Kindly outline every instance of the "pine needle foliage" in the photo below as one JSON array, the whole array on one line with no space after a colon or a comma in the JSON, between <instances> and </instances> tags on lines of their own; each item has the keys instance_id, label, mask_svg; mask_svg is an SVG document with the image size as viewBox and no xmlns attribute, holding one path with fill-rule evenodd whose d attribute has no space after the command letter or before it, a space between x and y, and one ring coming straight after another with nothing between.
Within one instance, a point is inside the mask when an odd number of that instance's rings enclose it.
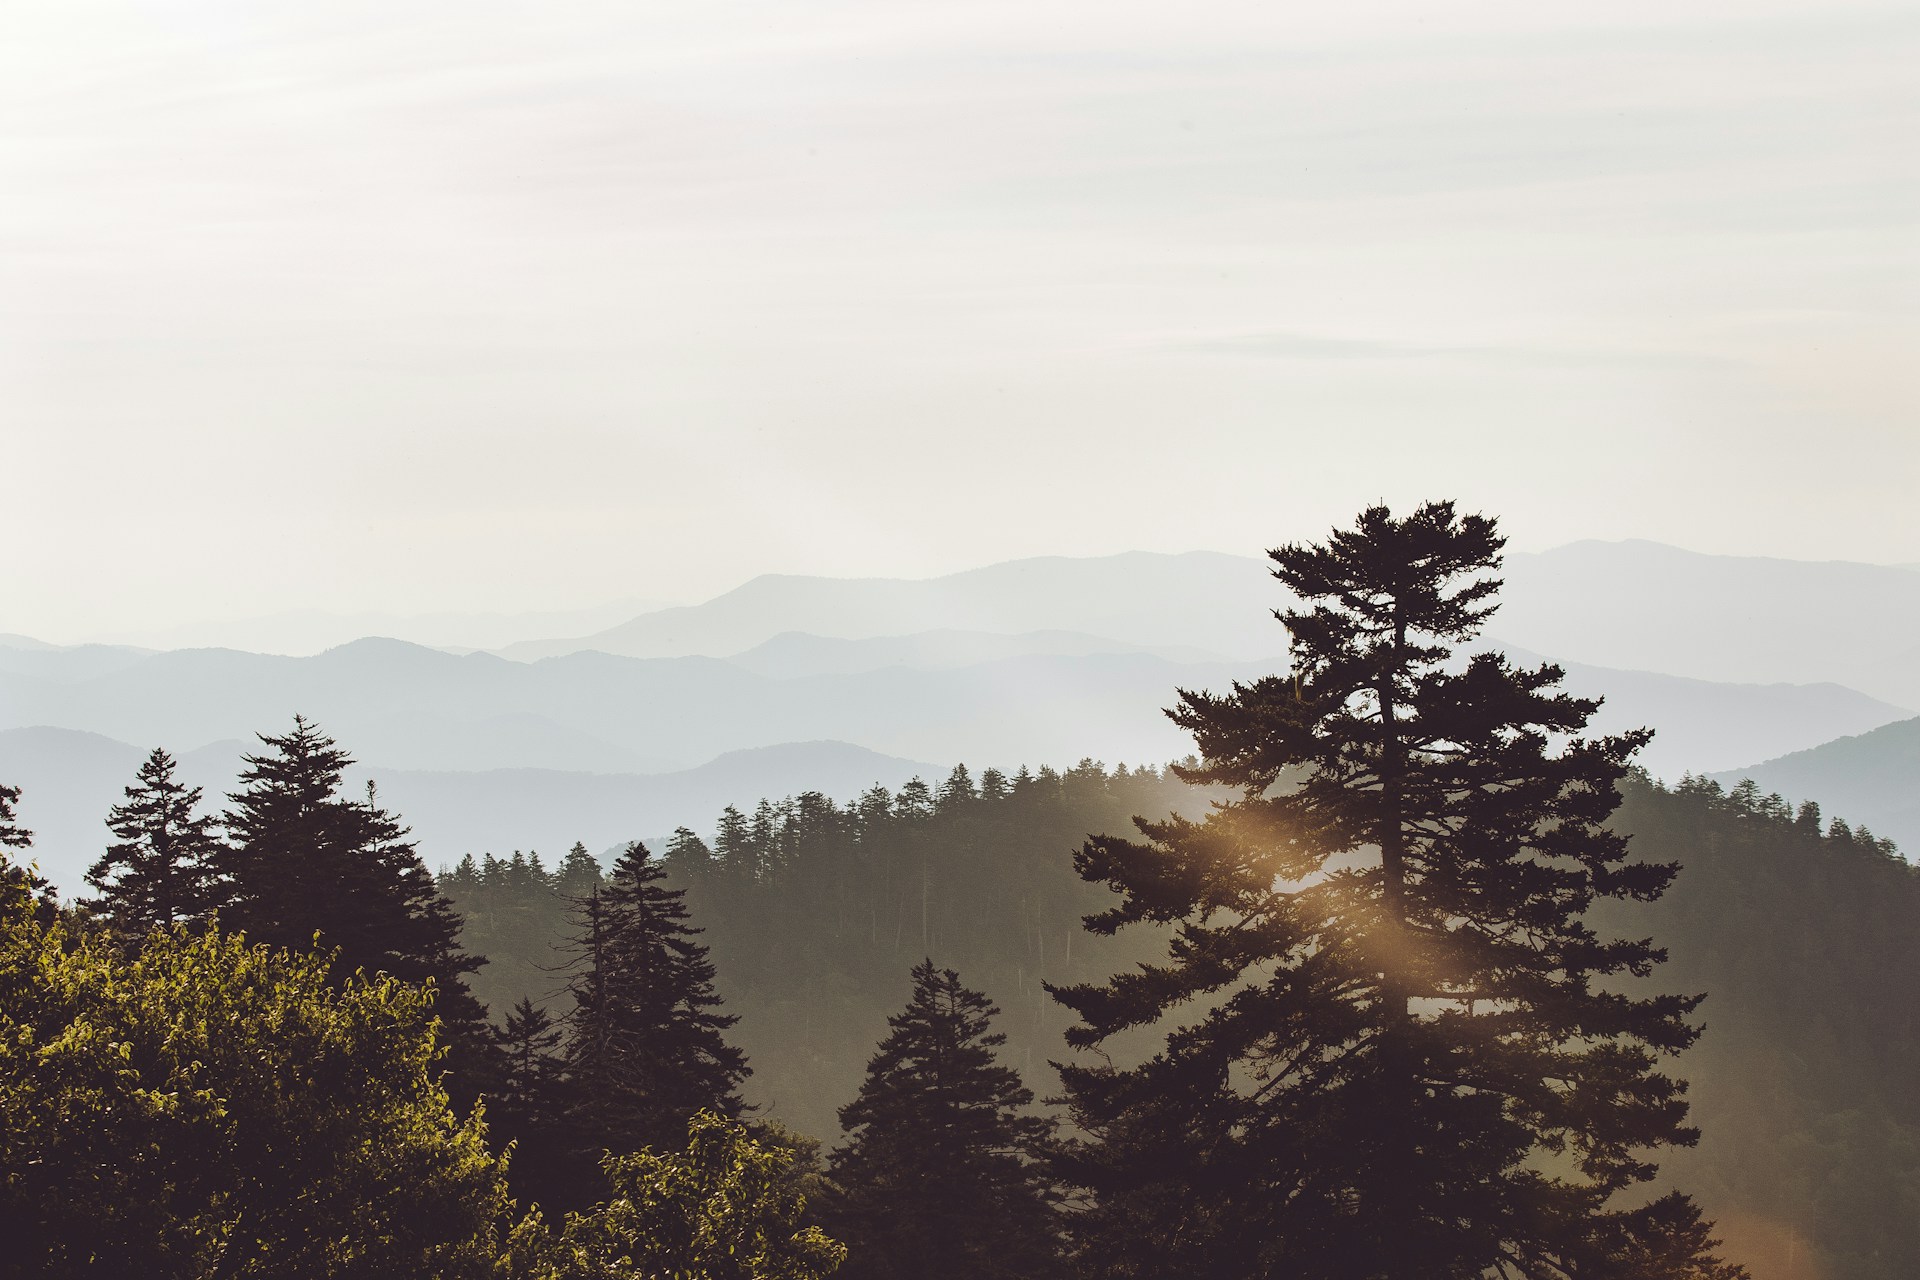
<instances>
[{"instance_id":1,"label":"pine needle foliage","mask_svg":"<svg viewBox=\"0 0 1920 1280\"><path fill-rule=\"evenodd\" d=\"M1061 1269L1059 1224L1040 1158L1053 1129L1051 1121L1032 1112L1033 1094L998 1057L1006 1037L989 1029L999 1011L983 994L965 988L956 972L924 961L912 970L913 992L905 1009L889 1019L890 1032L878 1047L857 1098L839 1112L848 1138L831 1160L830 1177L839 1189L830 1220L852 1249L845 1275L860 1280L1010 1280L1056 1276Z\"/></svg>"},{"instance_id":2,"label":"pine needle foliage","mask_svg":"<svg viewBox=\"0 0 1920 1280\"><path fill-rule=\"evenodd\" d=\"M31 894L44 897L48 892L49 886L30 864L16 864L9 855L8 850L28 850L32 843L32 832L19 825L16 808L21 796L21 788L0 784L0 893L12 888L21 888Z\"/></svg>"},{"instance_id":3,"label":"pine needle foliage","mask_svg":"<svg viewBox=\"0 0 1920 1280\"><path fill-rule=\"evenodd\" d=\"M117 839L86 873L86 882L101 893L91 907L122 935L137 940L156 928L205 919L219 903L221 890L216 869L222 846L214 816L198 812L203 790L182 784L175 776L175 759L157 747L139 767L134 784L125 788L125 800L111 809L105 823Z\"/></svg>"},{"instance_id":4,"label":"pine needle foliage","mask_svg":"<svg viewBox=\"0 0 1920 1280\"><path fill-rule=\"evenodd\" d=\"M1729 1277L1692 1202L1677 1193L1627 1207L1622 1196L1654 1176L1653 1150L1692 1143L1682 1085L1656 1066L1693 1042L1695 997L1620 995L1617 980L1648 973L1664 956L1650 941L1602 938L1584 920L1597 899L1656 900L1676 868L1630 860L1625 840L1602 826L1619 802L1618 783L1647 734L1585 735L1597 703L1560 692L1558 667L1517 668L1495 653L1459 654L1495 609L1502 540L1491 520L1430 502L1403 519L1375 506L1326 541L1274 549L1273 574L1301 603L1277 616L1291 635L1293 670L1214 694L1183 691L1171 718L1194 735L1200 762L1179 776L1235 792L1202 821L1138 822L1143 839L1093 838L1077 854L1079 874L1120 898L1087 922L1096 934L1147 924L1172 931L1163 960L1055 993L1080 1019L1068 1043L1086 1051L1145 1036L1152 1052L1133 1066L1084 1055L1061 1070L1072 1117L1085 1134L1061 1166L1097 1203L1079 1224L1083 1260L1096 1275L1372 1280Z\"/></svg>"},{"instance_id":5,"label":"pine needle foliage","mask_svg":"<svg viewBox=\"0 0 1920 1280\"><path fill-rule=\"evenodd\" d=\"M229 890L219 915L223 927L245 933L251 941L295 949L317 948L336 953L336 972L384 973L410 983L433 985L438 1013L446 1028L458 1093L466 1099L493 1086L499 1069L484 1011L469 989L465 978L483 963L460 947L461 919L442 895L400 819L381 806L371 783L362 799L344 793L343 773L353 759L306 718L296 715L291 733L259 736L268 751L243 757L245 767L223 822L230 841L218 860Z\"/></svg>"},{"instance_id":6,"label":"pine needle foliage","mask_svg":"<svg viewBox=\"0 0 1920 1280\"><path fill-rule=\"evenodd\" d=\"M572 1125L593 1151L677 1146L691 1116L705 1109L732 1118L744 1109L738 1090L749 1071L743 1054L724 1035L737 1019L716 1011L721 1002L713 990L714 969L683 904L684 891L665 888L662 865L637 841L628 845L615 863L604 887L594 887L579 904L574 969L567 986L573 1006L567 1020L566 1075L573 1106Z\"/></svg>"}]
</instances>

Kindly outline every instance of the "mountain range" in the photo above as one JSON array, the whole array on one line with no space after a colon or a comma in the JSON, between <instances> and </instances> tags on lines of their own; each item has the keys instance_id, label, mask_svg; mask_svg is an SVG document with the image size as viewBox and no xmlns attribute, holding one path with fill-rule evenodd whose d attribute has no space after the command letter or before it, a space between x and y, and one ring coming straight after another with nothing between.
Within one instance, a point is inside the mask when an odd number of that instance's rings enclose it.
<instances>
[{"instance_id":1,"label":"mountain range","mask_svg":"<svg viewBox=\"0 0 1920 1280\"><path fill-rule=\"evenodd\" d=\"M1856 825L1867 824L1876 835L1894 840L1910 857L1920 849L1920 718L1911 718L1715 776L1730 785L1750 776L1764 792L1777 792L1795 802L1815 799L1827 813L1845 818Z\"/></svg>"},{"instance_id":2,"label":"mountain range","mask_svg":"<svg viewBox=\"0 0 1920 1280\"><path fill-rule=\"evenodd\" d=\"M675 820L703 827L722 804L817 787L835 793L952 766L1069 764L1080 758L1157 763L1186 754L1189 742L1160 712L1185 688L1218 688L1283 669L1284 634L1271 613L1289 602L1259 559L1201 552L1173 556L1139 552L1087 560L1042 557L926 580L760 577L701 605L652 611L573 640L522 640L489 652L452 652L389 638L364 638L306 657L217 649L51 646L18 635L0 637L0 779L31 784L25 810L45 833L73 832L72 853L42 852L55 876L98 843L99 819L145 749L164 744L216 795L230 788L243 744L306 713L362 761L437 858L474 850L606 843L664 829L641 797L683 796ZM1882 727L1909 720L1920 699L1908 637L1920 635L1920 575L1907 568L1700 555L1650 543L1581 543L1536 555L1511 555L1493 644L1520 661L1560 660L1574 693L1605 698L1597 729L1657 728L1643 761L1655 775L1754 772L1767 787L1826 789L1818 798L1899 840L1912 770ZM1822 744L1864 736L1832 769L1792 763ZM1841 800L1841 775L1862 779Z\"/></svg>"}]
</instances>

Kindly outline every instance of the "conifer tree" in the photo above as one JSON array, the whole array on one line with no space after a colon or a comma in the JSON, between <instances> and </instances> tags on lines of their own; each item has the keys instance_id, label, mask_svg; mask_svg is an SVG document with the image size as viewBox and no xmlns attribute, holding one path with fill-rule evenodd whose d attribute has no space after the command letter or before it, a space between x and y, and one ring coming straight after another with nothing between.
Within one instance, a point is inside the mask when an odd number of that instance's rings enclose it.
<instances>
[{"instance_id":1,"label":"conifer tree","mask_svg":"<svg viewBox=\"0 0 1920 1280\"><path fill-rule=\"evenodd\" d=\"M487 1121L499 1139L514 1143L508 1175L518 1196L532 1202L551 1201L550 1190L563 1185L568 1173L569 1145L565 1128L566 1097L559 1048L564 1032L545 1011L523 996L494 1033L501 1061L498 1087L488 1100Z\"/></svg>"},{"instance_id":2,"label":"conifer tree","mask_svg":"<svg viewBox=\"0 0 1920 1280\"><path fill-rule=\"evenodd\" d=\"M956 765L939 789L935 802L936 811L944 813L958 811L979 797L968 768L962 763Z\"/></svg>"},{"instance_id":3,"label":"conifer tree","mask_svg":"<svg viewBox=\"0 0 1920 1280\"><path fill-rule=\"evenodd\" d=\"M504 1056L499 1102L502 1109L517 1109L532 1114L546 1112L561 1066L556 1051L563 1033L547 1013L524 996L513 1008L496 1034Z\"/></svg>"},{"instance_id":4,"label":"conifer tree","mask_svg":"<svg viewBox=\"0 0 1920 1280\"><path fill-rule=\"evenodd\" d=\"M118 839L87 872L86 881L101 893L96 909L123 935L138 938L179 921L204 919L219 903L220 889L215 867L221 848L213 816L195 813L203 797L201 788L185 786L175 778L175 759L157 747L140 766L134 784L125 788L125 801L111 809L105 823Z\"/></svg>"},{"instance_id":5,"label":"conifer tree","mask_svg":"<svg viewBox=\"0 0 1920 1280\"><path fill-rule=\"evenodd\" d=\"M555 888L561 896L572 901L580 900L604 881L604 874L600 865L581 842L575 842L555 872Z\"/></svg>"},{"instance_id":6,"label":"conifer tree","mask_svg":"<svg viewBox=\"0 0 1920 1280\"><path fill-rule=\"evenodd\" d=\"M663 888L664 869L637 840L626 847L603 887L595 889L578 905L575 968L567 987L574 1004L568 1019L567 1076L574 1107L572 1122L592 1157L607 1148L617 1153L653 1146L664 1150L678 1142L690 1117L704 1109L732 1117L744 1110L737 1088L749 1072L744 1057L723 1035L737 1019L716 1011L720 1003L713 991L714 970L684 907L684 891Z\"/></svg>"},{"instance_id":7,"label":"conifer tree","mask_svg":"<svg viewBox=\"0 0 1920 1280\"><path fill-rule=\"evenodd\" d=\"M0 784L0 848L28 848L31 844L32 833L18 825L15 807L20 800L21 790L17 787Z\"/></svg>"},{"instance_id":8,"label":"conifer tree","mask_svg":"<svg viewBox=\"0 0 1920 1280\"><path fill-rule=\"evenodd\" d=\"M683 880L701 875L712 869L714 857L712 850L692 829L681 825L671 834L664 851L665 866Z\"/></svg>"},{"instance_id":9,"label":"conifer tree","mask_svg":"<svg viewBox=\"0 0 1920 1280\"><path fill-rule=\"evenodd\" d=\"M32 832L18 825L15 807L21 798L21 788L0 784L0 888L9 885L25 888L32 895L45 896L49 884L29 865L16 865L7 854L7 850L26 850L32 846Z\"/></svg>"},{"instance_id":10,"label":"conifer tree","mask_svg":"<svg viewBox=\"0 0 1920 1280\"><path fill-rule=\"evenodd\" d=\"M1179 776L1239 792L1202 821L1138 822L1145 841L1095 837L1076 857L1081 875L1121 896L1087 925L1098 934L1145 922L1171 929L1165 961L1055 993L1081 1018L1068 1042L1092 1049L1131 1029L1152 1029L1159 1051L1135 1067L1082 1059L1061 1071L1074 1119L1088 1135L1061 1168L1098 1198L1080 1233L1087 1266L1100 1275L1438 1280L1442 1277L1729 1277L1692 1202L1677 1192L1624 1208L1614 1198L1653 1177L1652 1149L1693 1143L1681 1084L1655 1068L1697 1036L1685 1019L1699 998L1623 995L1615 978L1646 974L1664 955L1652 943L1598 937L1582 919L1596 899L1657 899L1676 867L1629 862L1625 841L1605 828L1631 755L1649 735L1582 736L1597 703L1562 693L1558 667L1517 668L1492 652L1451 660L1493 611L1502 542L1492 521L1432 502L1403 520L1376 506L1327 542L1273 550L1274 574L1303 604L1278 616L1292 636L1293 670L1216 695L1184 691L1172 719L1194 734L1201 760Z\"/></svg>"},{"instance_id":11,"label":"conifer tree","mask_svg":"<svg viewBox=\"0 0 1920 1280\"><path fill-rule=\"evenodd\" d=\"M463 1102L495 1085L499 1063L483 1011L464 980L484 962L460 949L460 919L441 893L399 820L381 806L371 783L363 801L343 794L342 772L353 760L313 724L296 715L293 731L283 736L258 735L269 751L242 757L246 767L223 823L231 840L218 861L230 887L230 901L220 914L224 927L244 932L251 942L299 949L338 950L337 973L382 972L411 983L434 982L437 1011L444 1025L457 1094Z\"/></svg>"},{"instance_id":12,"label":"conifer tree","mask_svg":"<svg viewBox=\"0 0 1920 1280\"><path fill-rule=\"evenodd\" d=\"M1005 1037L989 1028L999 1011L983 994L965 988L954 970L937 970L928 959L913 969L913 993L905 1010L889 1019L890 1032L871 1061L857 1099L839 1111L848 1140L832 1157L830 1176L839 1188L833 1226L851 1247L845 1276L875 1280L953 1280L1056 1276L1060 1271L1059 1237L1053 1204L1038 1161L1053 1126L1028 1110L1034 1099L1015 1071L996 1060Z\"/></svg>"},{"instance_id":13,"label":"conifer tree","mask_svg":"<svg viewBox=\"0 0 1920 1280\"><path fill-rule=\"evenodd\" d=\"M745 815L732 804L724 809L717 825L713 851L721 870L734 879L748 881L754 879L757 871L752 827Z\"/></svg>"}]
</instances>

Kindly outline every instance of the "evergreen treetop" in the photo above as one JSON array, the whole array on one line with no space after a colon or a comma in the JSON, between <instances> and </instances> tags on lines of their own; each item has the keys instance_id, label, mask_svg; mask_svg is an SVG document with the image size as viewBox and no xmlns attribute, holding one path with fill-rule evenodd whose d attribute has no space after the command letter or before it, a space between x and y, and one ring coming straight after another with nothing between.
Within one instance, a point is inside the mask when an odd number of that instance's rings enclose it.
<instances>
[{"instance_id":1,"label":"evergreen treetop","mask_svg":"<svg viewBox=\"0 0 1920 1280\"><path fill-rule=\"evenodd\" d=\"M1119 902L1087 920L1098 934L1149 921L1171 930L1165 960L1055 993L1081 1020L1068 1042L1089 1050L1139 1028L1161 1047L1137 1066L1082 1060L1061 1069L1073 1117L1087 1134L1062 1167L1098 1198L1081 1235L1089 1264L1101 1274L1417 1278L1505 1274L1537 1276L1725 1277L1695 1207L1677 1193L1631 1209L1613 1198L1653 1177L1652 1149L1692 1143L1682 1085L1654 1068L1697 1036L1686 1020L1698 997L1620 995L1605 979L1647 973L1664 954L1649 942L1598 937L1583 918L1596 899L1657 899L1675 868L1629 861L1625 841L1601 825L1619 802L1617 785L1645 734L1582 736L1597 703L1560 692L1558 667L1517 668L1491 652L1452 661L1494 608L1501 541L1492 521L1431 502L1401 520L1377 506L1325 542L1273 550L1274 574L1302 603L1278 615L1292 636L1293 670L1216 695L1183 691L1172 719L1194 734L1201 759L1178 775L1238 792L1202 821L1138 822L1144 841L1095 837L1077 855L1082 877L1113 889Z\"/></svg>"},{"instance_id":2,"label":"evergreen treetop","mask_svg":"<svg viewBox=\"0 0 1920 1280\"><path fill-rule=\"evenodd\" d=\"M17 787L0 784L0 848L27 848L31 846L32 832L18 825L15 807L20 800L21 790Z\"/></svg>"},{"instance_id":3,"label":"evergreen treetop","mask_svg":"<svg viewBox=\"0 0 1920 1280\"><path fill-rule=\"evenodd\" d=\"M296 716L293 731L282 736L258 735L268 751L243 757L245 768L223 824L231 840L217 860L228 884L229 901L220 914L224 927L244 932L251 941L296 949L338 950L337 971L385 973L411 983L433 982L451 1050L450 1061L463 1100L492 1085L497 1064L484 1012L464 980L483 963L460 948L460 919L442 895L401 822L381 805L371 782L362 800L344 795L342 774L352 758L304 717Z\"/></svg>"},{"instance_id":4,"label":"evergreen treetop","mask_svg":"<svg viewBox=\"0 0 1920 1280\"><path fill-rule=\"evenodd\" d=\"M1059 1239L1050 1194L1038 1160L1054 1126L1029 1110L1034 1097L1015 1071L997 1061L1006 1036L989 1029L999 1010L982 994L963 987L957 973L926 960L912 970L913 991L905 1010L889 1018L889 1033L871 1060L857 1098L839 1111L848 1140L832 1157L830 1175L840 1189L835 1222L853 1247L846 1275L877 1278L1045 1277L1059 1273Z\"/></svg>"},{"instance_id":5,"label":"evergreen treetop","mask_svg":"<svg viewBox=\"0 0 1920 1280\"><path fill-rule=\"evenodd\" d=\"M597 1149L629 1150L674 1143L691 1116L704 1109L735 1117L744 1109L737 1089L749 1072L744 1057L724 1036L737 1019L716 1011L721 1003L713 990L714 970L683 905L684 891L665 887L661 866L637 840L625 848L604 885L579 902L574 971L567 986L574 1005L568 1019L567 1068L582 1131Z\"/></svg>"},{"instance_id":6,"label":"evergreen treetop","mask_svg":"<svg viewBox=\"0 0 1920 1280\"><path fill-rule=\"evenodd\" d=\"M21 788L0 784L0 893L9 888L22 888L34 896L46 899L51 889L47 881L39 875L31 864L16 865L6 854L9 849L25 850L32 846L32 833L18 824L16 807L21 797Z\"/></svg>"},{"instance_id":7,"label":"evergreen treetop","mask_svg":"<svg viewBox=\"0 0 1920 1280\"><path fill-rule=\"evenodd\" d=\"M86 882L102 893L96 908L122 933L136 938L177 921L202 919L220 904L221 891L215 867L222 847L214 817L196 813L203 790L180 783L175 776L175 761L166 751L155 748L139 767L134 784L125 788L125 800L111 809L105 823L118 839L86 873Z\"/></svg>"}]
</instances>

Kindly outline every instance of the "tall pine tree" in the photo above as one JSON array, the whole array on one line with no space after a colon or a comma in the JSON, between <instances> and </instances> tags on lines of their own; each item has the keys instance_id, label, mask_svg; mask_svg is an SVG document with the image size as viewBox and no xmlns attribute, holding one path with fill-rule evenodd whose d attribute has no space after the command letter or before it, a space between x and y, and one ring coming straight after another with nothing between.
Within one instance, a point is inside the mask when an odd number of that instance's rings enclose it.
<instances>
[{"instance_id":1,"label":"tall pine tree","mask_svg":"<svg viewBox=\"0 0 1920 1280\"><path fill-rule=\"evenodd\" d=\"M1082 1060L1061 1072L1074 1118L1087 1135L1062 1168L1098 1198L1081 1231L1086 1263L1100 1275L1326 1278L1727 1277L1693 1203L1677 1192L1628 1208L1615 1199L1654 1176L1653 1149L1692 1143L1682 1085L1655 1068L1696 1038L1685 1019L1698 998L1622 995L1618 978L1646 974L1664 955L1649 942L1599 938L1582 919L1597 898L1657 899L1676 868L1629 861L1624 840L1601 825L1620 801L1616 785L1646 734L1582 736L1597 703L1560 692L1558 667L1516 668L1494 653L1455 659L1493 610L1502 542L1492 521L1433 502L1400 520L1378 506L1326 542L1273 550L1274 574L1303 604L1279 616L1292 637L1293 671L1215 694L1184 692L1172 718L1194 734L1201 761L1181 777L1239 792L1202 821L1139 822L1145 841L1093 838L1076 858L1083 878L1112 887L1120 902L1087 922L1099 934L1144 922L1171 930L1165 961L1055 993L1082 1019L1068 1041L1085 1050L1145 1028L1160 1048L1137 1066Z\"/></svg>"},{"instance_id":2,"label":"tall pine tree","mask_svg":"<svg viewBox=\"0 0 1920 1280\"><path fill-rule=\"evenodd\" d=\"M851 1248L843 1274L855 1280L1039 1280L1061 1273L1060 1238L1055 1208L1039 1160L1053 1124L1029 1111L1034 1095L996 1055L1006 1037L989 1029L999 1011L985 996L963 986L955 970L937 970L929 959L913 968L913 993L905 1010L889 1019L890 1032L872 1059L858 1097L839 1112L849 1139L832 1157L830 1176L839 1189L831 1208L832 1228Z\"/></svg>"},{"instance_id":3,"label":"tall pine tree","mask_svg":"<svg viewBox=\"0 0 1920 1280\"><path fill-rule=\"evenodd\" d=\"M258 735L269 751L243 757L245 767L224 822L230 842L218 860L231 898L220 914L223 926L245 933L251 942L301 949L338 950L337 973L382 972L411 983L433 982L437 992L436 1011L444 1024L456 1094L463 1102L495 1086L500 1062L484 1012L465 981L484 962L460 949L460 919L443 896L399 820L381 806L371 783L363 800L343 794L343 772L353 759L313 724L297 715L292 732L281 736Z\"/></svg>"},{"instance_id":4,"label":"tall pine tree","mask_svg":"<svg viewBox=\"0 0 1920 1280\"><path fill-rule=\"evenodd\" d=\"M737 1089L749 1072L743 1054L727 1042L725 1032L737 1019L716 1011L720 1003L712 988L714 970L684 907L684 891L663 887L664 869L640 842L632 842L618 858L604 887L594 887L578 905L574 969L567 986L574 1006L567 1020L566 1073L573 1110L570 1120L590 1169L603 1149L622 1153L650 1147L668 1151L679 1143L690 1117L704 1109L734 1118L744 1109Z\"/></svg>"},{"instance_id":5,"label":"tall pine tree","mask_svg":"<svg viewBox=\"0 0 1920 1280\"><path fill-rule=\"evenodd\" d=\"M215 867L222 849L213 816L195 813L203 797L201 788L185 786L175 778L175 761L166 751L155 748L138 769L135 783L125 788L125 801L110 810L105 823L117 839L86 873L86 882L101 892L95 908L123 935L139 939L155 928L204 918L220 904L220 886Z\"/></svg>"}]
</instances>

